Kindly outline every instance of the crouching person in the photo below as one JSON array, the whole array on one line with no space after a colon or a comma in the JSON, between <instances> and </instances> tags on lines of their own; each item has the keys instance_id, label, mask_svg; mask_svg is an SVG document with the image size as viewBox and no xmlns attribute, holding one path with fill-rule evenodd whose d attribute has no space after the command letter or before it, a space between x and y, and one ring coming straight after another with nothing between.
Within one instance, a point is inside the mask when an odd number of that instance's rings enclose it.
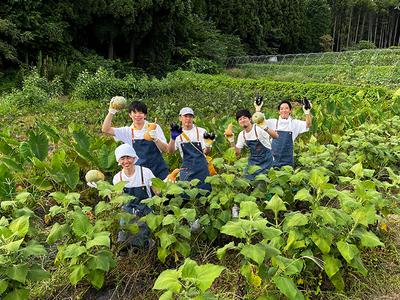
<instances>
[{"instance_id":1,"label":"crouching person","mask_svg":"<svg viewBox=\"0 0 400 300\"><path fill-rule=\"evenodd\" d=\"M113 183L114 185L122 181L127 182L123 191L133 197L131 201L122 207L124 210L134 215L134 219L130 222L137 224L140 230L135 234L132 234L125 231L118 232L118 242L126 243L127 246L140 247L142 248L151 245L150 238L151 233L146 223L138 220L142 217L150 213L151 209L140 201L152 197L151 179L155 177L151 170L145 167L135 165L135 164L139 158L131 145L127 144L122 144L115 149L115 154L118 165L122 166L122 170L115 175L113 179ZM124 220L120 220L121 225L124 225Z\"/></svg>"}]
</instances>

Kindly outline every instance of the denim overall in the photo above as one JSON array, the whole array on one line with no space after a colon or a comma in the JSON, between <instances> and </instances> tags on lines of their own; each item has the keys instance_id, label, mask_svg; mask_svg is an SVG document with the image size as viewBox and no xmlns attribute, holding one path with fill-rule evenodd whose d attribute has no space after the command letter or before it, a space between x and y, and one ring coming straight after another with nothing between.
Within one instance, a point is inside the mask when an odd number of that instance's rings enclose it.
<instances>
[{"instance_id":1,"label":"denim overall","mask_svg":"<svg viewBox=\"0 0 400 300\"><path fill-rule=\"evenodd\" d=\"M248 166L256 165L262 168L251 174L247 174L246 177L247 179L252 180L254 179L256 175L260 174L265 173L273 166L273 157L270 149L264 146L260 141L257 134L256 125L253 125L255 134L257 139L255 140L246 140L245 131L243 131L243 137L247 146L250 150L250 156L248 162Z\"/></svg>"},{"instance_id":2,"label":"denim overall","mask_svg":"<svg viewBox=\"0 0 400 300\"><path fill-rule=\"evenodd\" d=\"M156 145L154 141L148 141L144 139L134 139L134 128L131 128L132 134L132 145L136 152L139 158L136 164L142 166L149 168L157 178L165 179L169 173L168 168L163 158L161 153Z\"/></svg>"},{"instance_id":3,"label":"denim overall","mask_svg":"<svg viewBox=\"0 0 400 300\"><path fill-rule=\"evenodd\" d=\"M208 163L202 150L201 144L199 138L199 132L196 126L197 136L197 142L189 142L191 141L183 142L182 133L180 136L182 152L183 152L182 165L180 172L180 180L185 181L190 181L193 179L199 179L200 181L197 187L206 190L211 191L211 185L204 182L205 178L210 175L208 168Z\"/></svg>"},{"instance_id":4,"label":"denim overall","mask_svg":"<svg viewBox=\"0 0 400 300\"><path fill-rule=\"evenodd\" d=\"M293 131L283 131L277 130L278 134L279 134L279 138L272 140L272 152L274 159L274 167L281 167L287 165L294 167L293 146ZM278 129L278 119L275 127ZM291 129L291 122L290 127Z\"/></svg>"},{"instance_id":5,"label":"denim overall","mask_svg":"<svg viewBox=\"0 0 400 300\"><path fill-rule=\"evenodd\" d=\"M140 167L141 177L142 186L138 187L124 188L123 191L128 194L134 197L133 199L122 207L124 210L135 215L137 219L133 219L129 222L139 225L139 230L136 234L132 234L127 232L122 231L118 233L118 242L127 242L129 245L137 247L144 247L148 241L151 233L146 223L141 221L137 220L138 219L148 214L153 210L139 201L149 198L148 192L146 187L144 183L143 173L143 169L144 168ZM119 174L121 182L122 180L122 170ZM124 220L121 220L119 224L124 225Z\"/></svg>"}]
</instances>

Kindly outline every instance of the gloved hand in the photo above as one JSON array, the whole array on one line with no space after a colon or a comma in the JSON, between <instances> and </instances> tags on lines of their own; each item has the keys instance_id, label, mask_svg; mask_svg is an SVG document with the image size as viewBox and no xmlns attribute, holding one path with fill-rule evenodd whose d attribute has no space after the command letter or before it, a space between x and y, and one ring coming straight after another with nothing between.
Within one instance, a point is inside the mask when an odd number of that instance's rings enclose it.
<instances>
[{"instance_id":1,"label":"gloved hand","mask_svg":"<svg viewBox=\"0 0 400 300\"><path fill-rule=\"evenodd\" d=\"M115 101L116 97L117 96L113 97L112 97L110 101L109 106L108 112L114 115L115 114L120 110L113 108L113 102Z\"/></svg>"},{"instance_id":2,"label":"gloved hand","mask_svg":"<svg viewBox=\"0 0 400 300\"><path fill-rule=\"evenodd\" d=\"M206 146L206 147L211 148L213 143L214 143L215 139L215 137L216 137L214 133L211 133L205 132L204 135L203 135Z\"/></svg>"},{"instance_id":3,"label":"gloved hand","mask_svg":"<svg viewBox=\"0 0 400 300\"><path fill-rule=\"evenodd\" d=\"M148 133L149 135L153 140L155 142L158 140L156 130L150 130Z\"/></svg>"},{"instance_id":4,"label":"gloved hand","mask_svg":"<svg viewBox=\"0 0 400 300\"><path fill-rule=\"evenodd\" d=\"M257 94L253 104L254 104L254 106L256 110L256 112L260 112L263 105L263 97Z\"/></svg>"},{"instance_id":5,"label":"gloved hand","mask_svg":"<svg viewBox=\"0 0 400 300\"><path fill-rule=\"evenodd\" d=\"M312 105L311 101L310 101L306 98L303 99L303 104L302 108L305 114L308 115L310 114L310 111L312 107Z\"/></svg>"},{"instance_id":6,"label":"gloved hand","mask_svg":"<svg viewBox=\"0 0 400 300\"><path fill-rule=\"evenodd\" d=\"M171 139L174 140L182 133L182 129L179 125L175 123L171 123L170 128Z\"/></svg>"},{"instance_id":7,"label":"gloved hand","mask_svg":"<svg viewBox=\"0 0 400 300\"><path fill-rule=\"evenodd\" d=\"M87 182L87 185L92 188L97 188L97 184L94 182Z\"/></svg>"},{"instance_id":8,"label":"gloved hand","mask_svg":"<svg viewBox=\"0 0 400 300\"><path fill-rule=\"evenodd\" d=\"M234 135L234 134L227 136L226 134L225 136L227 139L229 143L234 143L235 142Z\"/></svg>"}]
</instances>

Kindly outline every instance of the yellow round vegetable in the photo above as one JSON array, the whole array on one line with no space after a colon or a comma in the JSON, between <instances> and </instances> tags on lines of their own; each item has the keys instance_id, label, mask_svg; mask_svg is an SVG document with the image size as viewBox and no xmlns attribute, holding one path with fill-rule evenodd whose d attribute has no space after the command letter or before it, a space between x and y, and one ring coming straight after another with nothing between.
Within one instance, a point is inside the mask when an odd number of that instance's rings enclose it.
<instances>
[{"instance_id":1,"label":"yellow round vegetable","mask_svg":"<svg viewBox=\"0 0 400 300\"><path fill-rule=\"evenodd\" d=\"M105 177L103 173L97 170L91 170L86 173L85 178L86 182L91 182L104 181Z\"/></svg>"},{"instance_id":2,"label":"yellow round vegetable","mask_svg":"<svg viewBox=\"0 0 400 300\"><path fill-rule=\"evenodd\" d=\"M120 96L116 96L112 98L114 99L111 105L112 108L117 110L121 110L126 108L127 106L127 101L124 97Z\"/></svg>"},{"instance_id":3,"label":"yellow round vegetable","mask_svg":"<svg viewBox=\"0 0 400 300\"><path fill-rule=\"evenodd\" d=\"M261 112L256 112L252 115L252 119L253 123L258 124L264 123L263 122L265 118L263 113Z\"/></svg>"}]
</instances>

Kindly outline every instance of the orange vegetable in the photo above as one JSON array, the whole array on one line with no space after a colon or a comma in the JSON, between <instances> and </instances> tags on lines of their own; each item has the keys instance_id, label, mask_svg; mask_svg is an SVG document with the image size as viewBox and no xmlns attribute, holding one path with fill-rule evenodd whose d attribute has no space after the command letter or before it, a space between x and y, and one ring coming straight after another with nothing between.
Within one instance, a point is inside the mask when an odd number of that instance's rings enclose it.
<instances>
[{"instance_id":1,"label":"orange vegetable","mask_svg":"<svg viewBox=\"0 0 400 300\"><path fill-rule=\"evenodd\" d=\"M180 171L180 169L178 168L174 169L167 177L167 181L174 182L176 181L177 176Z\"/></svg>"},{"instance_id":2,"label":"orange vegetable","mask_svg":"<svg viewBox=\"0 0 400 300\"><path fill-rule=\"evenodd\" d=\"M144 134L144 139L148 141L153 141L153 138L149 135L149 131L154 130L156 129L157 125L156 123L149 123L147 129L147 130Z\"/></svg>"},{"instance_id":3,"label":"orange vegetable","mask_svg":"<svg viewBox=\"0 0 400 300\"><path fill-rule=\"evenodd\" d=\"M227 127L224 133L225 136L228 137L233 136L233 125L231 122Z\"/></svg>"}]
</instances>

